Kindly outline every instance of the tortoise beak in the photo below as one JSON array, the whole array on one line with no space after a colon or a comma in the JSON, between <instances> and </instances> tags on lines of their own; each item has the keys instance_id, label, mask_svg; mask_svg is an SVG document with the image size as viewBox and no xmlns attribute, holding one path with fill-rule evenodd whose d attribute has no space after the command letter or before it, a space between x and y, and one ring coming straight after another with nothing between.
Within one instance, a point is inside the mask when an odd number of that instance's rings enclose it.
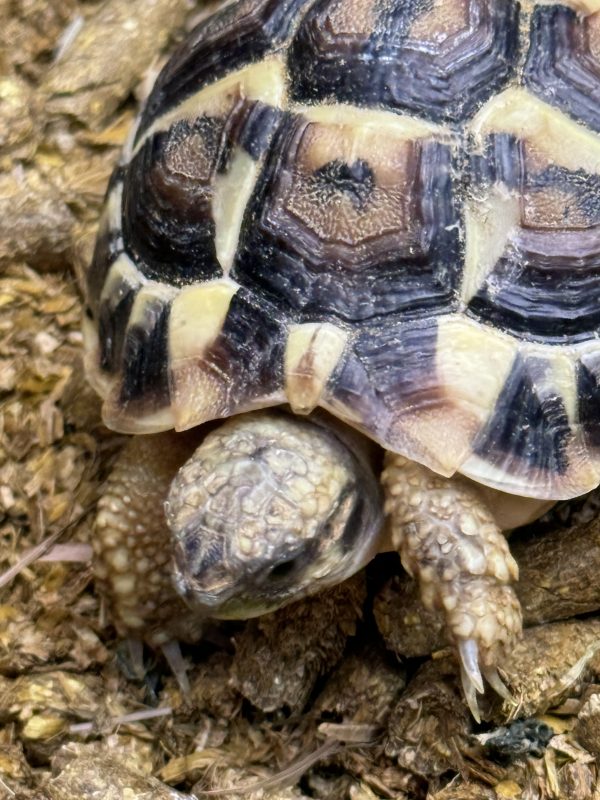
<instances>
[{"instance_id":1,"label":"tortoise beak","mask_svg":"<svg viewBox=\"0 0 600 800\"><path fill-rule=\"evenodd\" d=\"M190 553L189 539L175 543L174 554L173 577L176 589L184 601L191 607L201 612L212 614L234 594L235 588L231 583L231 577L224 565L225 553L214 552L217 548L212 548L207 551Z\"/></svg>"}]
</instances>

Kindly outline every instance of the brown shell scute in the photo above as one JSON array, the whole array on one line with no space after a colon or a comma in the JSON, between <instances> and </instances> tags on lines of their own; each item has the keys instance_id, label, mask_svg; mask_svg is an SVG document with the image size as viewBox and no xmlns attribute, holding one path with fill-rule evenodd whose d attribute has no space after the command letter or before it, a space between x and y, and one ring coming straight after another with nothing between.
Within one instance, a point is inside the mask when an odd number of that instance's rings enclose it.
<instances>
[{"instance_id":1,"label":"brown shell scute","mask_svg":"<svg viewBox=\"0 0 600 800\"><path fill-rule=\"evenodd\" d=\"M219 277L222 273L215 251L215 226L211 211L212 184L226 144L224 133L227 117L210 117L202 115L191 124L186 120L177 121L167 132L160 131L146 141L128 166L123 199L123 234L127 250L138 264L145 278L160 280L168 276L169 283L182 284Z\"/></svg>"},{"instance_id":2,"label":"brown shell scute","mask_svg":"<svg viewBox=\"0 0 600 800\"><path fill-rule=\"evenodd\" d=\"M425 0L388 0L379 4L366 0L322 0L313 5L302 21L291 45L289 59L293 98L300 101L337 101L369 106L383 104L388 108L422 114L436 120L462 120L505 84L511 74L518 44L518 4L509 0L474 0L451 3L432 3Z\"/></svg>"},{"instance_id":3,"label":"brown shell scute","mask_svg":"<svg viewBox=\"0 0 600 800\"><path fill-rule=\"evenodd\" d=\"M453 185L453 147L449 141L438 141L439 132L421 130L418 137L400 122L377 130L367 115L348 116L348 120L311 120L302 115L290 115L281 124L248 206L232 277L240 283L271 298L274 304L297 314L296 319L309 322L331 316L354 325L376 317L417 316L454 307L460 275L459 213Z\"/></svg>"},{"instance_id":4,"label":"brown shell scute","mask_svg":"<svg viewBox=\"0 0 600 800\"><path fill-rule=\"evenodd\" d=\"M488 485L525 495L557 499L582 493L600 481L600 143L597 110L600 88L600 11L584 13L581 6L531 2L527 21L513 0L243 0L202 21L159 76L134 140L113 180L88 284L92 321L87 326L88 372L104 399L107 424L131 432L193 427L207 420L286 402L301 414L321 405L391 449L449 476L458 470Z\"/></svg>"}]
</instances>

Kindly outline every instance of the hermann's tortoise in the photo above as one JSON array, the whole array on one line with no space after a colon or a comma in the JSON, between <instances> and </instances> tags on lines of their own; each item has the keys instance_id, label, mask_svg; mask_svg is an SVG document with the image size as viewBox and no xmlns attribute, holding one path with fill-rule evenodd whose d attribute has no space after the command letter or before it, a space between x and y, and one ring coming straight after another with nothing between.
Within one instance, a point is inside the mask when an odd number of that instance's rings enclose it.
<instances>
[{"instance_id":1,"label":"hermann's tortoise","mask_svg":"<svg viewBox=\"0 0 600 800\"><path fill-rule=\"evenodd\" d=\"M194 633L195 621L207 615L224 618L253 616L348 577L388 543L420 582L425 603L442 609L459 652L466 695L473 708L484 676L502 692L495 666L521 628L520 609L510 584L518 575L500 528L512 527L552 501L585 493L600 482L600 8L598 0L547 2L504 0L237 0L202 21L162 69L112 178L95 253L87 278L86 361L89 378L102 397L105 423L119 432L143 434L194 429L207 421L233 417L217 428L132 438L112 476L98 516L98 571L121 629L160 642ZM380 487L374 441L386 451ZM178 596L168 592L171 579L194 613L184 613ZM381 490L390 523L383 534ZM172 544L162 521L165 500ZM256 411L285 403L289 411Z\"/></svg>"}]
</instances>

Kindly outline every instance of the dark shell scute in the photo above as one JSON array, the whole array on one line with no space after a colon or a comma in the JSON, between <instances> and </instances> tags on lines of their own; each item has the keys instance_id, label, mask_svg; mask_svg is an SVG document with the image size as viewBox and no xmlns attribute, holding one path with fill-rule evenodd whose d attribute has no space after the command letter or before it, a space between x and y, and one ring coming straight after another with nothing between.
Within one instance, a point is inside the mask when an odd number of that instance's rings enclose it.
<instances>
[{"instance_id":1,"label":"dark shell scute","mask_svg":"<svg viewBox=\"0 0 600 800\"><path fill-rule=\"evenodd\" d=\"M427 262L427 270L431 271L429 290L433 295L432 308L442 302L447 312L455 309L455 293L462 274L462 251L460 237L461 224L457 190L454 185L456 174L454 159L451 149L443 144L431 141L423 143L420 155L420 170L417 195L420 201L418 210Z\"/></svg>"},{"instance_id":2,"label":"dark shell scute","mask_svg":"<svg viewBox=\"0 0 600 800\"><path fill-rule=\"evenodd\" d=\"M330 379L330 392L336 402L349 409L378 437L391 443L393 425L397 420L399 409L417 409L440 402L440 390L436 375L436 355L438 332L437 318L433 318L402 324L369 325L357 337L340 362Z\"/></svg>"},{"instance_id":3,"label":"dark shell scute","mask_svg":"<svg viewBox=\"0 0 600 800\"><path fill-rule=\"evenodd\" d=\"M100 227L98 233L91 262L86 276L87 292L90 308L94 314L97 309L99 299L109 270L118 256L124 249L121 227L111 229L110 222L105 213L101 219ZM104 198L105 208L112 193L121 193L126 170L123 166L118 166L112 172Z\"/></svg>"},{"instance_id":4,"label":"dark shell scute","mask_svg":"<svg viewBox=\"0 0 600 800\"><path fill-rule=\"evenodd\" d=\"M269 147L276 131L284 116L284 111L259 101L253 102L246 101L243 117L240 122L239 129L232 135L238 145L256 161L262 157Z\"/></svg>"},{"instance_id":5,"label":"dark shell scute","mask_svg":"<svg viewBox=\"0 0 600 800\"><path fill-rule=\"evenodd\" d=\"M98 233L91 262L86 276L87 286L87 295L89 299L90 308L93 314L97 311L100 296L110 268L124 248L123 239L120 231L111 230L105 220Z\"/></svg>"},{"instance_id":6,"label":"dark shell scute","mask_svg":"<svg viewBox=\"0 0 600 800\"><path fill-rule=\"evenodd\" d=\"M284 42L297 16L310 0L238 0L200 23L186 39L160 73L145 106L137 133L138 139L155 119L204 87L236 70L257 61Z\"/></svg>"},{"instance_id":7,"label":"dark shell scute","mask_svg":"<svg viewBox=\"0 0 600 800\"><path fill-rule=\"evenodd\" d=\"M139 286L134 286L121 279L104 301L100 305L99 311L98 328L100 352L99 356L100 368L107 373L114 374L122 367L122 356L126 333L130 314Z\"/></svg>"},{"instance_id":8,"label":"dark shell scute","mask_svg":"<svg viewBox=\"0 0 600 800\"><path fill-rule=\"evenodd\" d=\"M143 322L131 325L128 329L123 349L123 359L128 368L123 371L123 379L120 392L120 403L124 406L130 402L143 401L144 411L157 410L169 405L169 347L168 326L170 310L170 303L156 298L145 305Z\"/></svg>"},{"instance_id":9,"label":"dark shell scute","mask_svg":"<svg viewBox=\"0 0 600 800\"><path fill-rule=\"evenodd\" d=\"M537 6L533 14L531 25L531 44L524 72L524 81L528 88L548 102L588 125L596 131L600 131L600 60L591 53L586 28L590 21L578 16L573 9L561 5Z\"/></svg>"},{"instance_id":10,"label":"dark shell scute","mask_svg":"<svg viewBox=\"0 0 600 800\"><path fill-rule=\"evenodd\" d=\"M201 115L193 124L183 120L176 123L168 130L156 133L146 141L130 163L123 199L123 229L127 250L147 278L175 285L183 285L220 276L222 272L215 252L215 226L211 207L213 178L225 156L225 120Z\"/></svg>"},{"instance_id":11,"label":"dark shell scute","mask_svg":"<svg viewBox=\"0 0 600 800\"><path fill-rule=\"evenodd\" d=\"M517 144L510 135L489 137L485 157L476 156L471 161L471 178L474 190L500 182L518 192L520 220L508 239L503 253L489 272L468 304L467 313L523 339L559 343L585 340L600 327L600 176L580 168L570 169L552 162L542 163L530 154L536 150L526 141Z\"/></svg>"},{"instance_id":12,"label":"dark shell scute","mask_svg":"<svg viewBox=\"0 0 600 800\"><path fill-rule=\"evenodd\" d=\"M526 237L521 238L521 247L512 249L498 262L477 293L469 302L468 311L480 319L525 339L551 342L587 340L591 331L600 328L600 255L596 236L588 237L592 239L592 252L586 255L578 246L571 256L565 253L565 237L545 234L543 253L533 243L528 247Z\"/></svg>"},{"instance_id":13,"label":"dark shell scute","mask_svg":"<svg viewBox=\"0 0 600 800\"><path fill-rule=\"evenodd\" d=\"M568 418L563 401L551 387L546 375L549 365L542 359L517 355L496 404L491 418L477 436L473 444L473 452L490 464L511 474L524 472L564 475L569 465L567 449L572 436Z\"/></svg>"},{"instance_id":14,"label":"dark shell scute","mask_svg":"<svg viewBox=\"0 0 600 800\"><path fill-rule=\"evenodd\" d=\"M600 353L594 352L583 355L577 365L577 394L579 401L579 421L583 429L585 438L589 447L597 450L600 446L600 416L598 412L600 405Z\"/></svg>"},{"instance_id":15,"label":"dark shell scute","mask_svg":"<svg viewBox=\"0 0 600 800\"><path fill-rule=\"evenodd\" d=\"M490 186L496 183L502 183L509 189L514 189L520 187L522 174L522 163L520 143L514 135L506 133L495 133L488 136L485 145L485 151L483 155L476 153L471 154L469 159L470 179L474 185Z\"/></svg>"},{"instance_id":16,"label":"dark shell scute","mask_svg":"<svg viewBox=\"0 0 600 800\"><path fill-rule=\"evenodd\" d=\"M350 158L356 129L307 122L304 117L288 115L278 131L246 212L232 276L243 285L269 298L274 305L292 313L298 321L341 320L352 323L392 314L417 317L441 310L451 310L456 304L456 290L461 274L459 219L454 184L453 151L449 145L431 140L398 141L383 137ZM391 172L388 162L394 149L396 177Z\"/></svg>"},{"instance_id":17,"label":"dark shell scute","mask_svg":"<svg viewBox=\"0 0 600 800\"><path fill-rule=\"evenodd\" d=\"M286 323L275 308L270 308L255 295L240 289L233 297L222 330L206 355L213 371L221 375L228 375L231 370L231 365L235 363L235 375L228 387L228 405L233 408L251 403L252 399L280 391L283 385L283 362L287 331Z\"/></svg>"},{"instance_id":18,"label":"dark shell scute","mask_svg":"<svg viewBox=\"0 0 600 800\"><path fill-rule=\"evenodd\" d=\"M290 46L288 63L291 77L291 95L300 102L333 101L370 106L384 106L394 110L420 114L437 121L459 121L468 117L487 99L502 88L512 75L518 43L518 3L508 0L471 0L467 5L467 28L446 33L443 19L426 26L413 36L413 26L433 8L429 0L390 0L379 4L346 0L318 0L306 14ZM448 0L448 15L459 0ZM355 12L358 4L362 9L365 19Z\"/></svg>"},{"instance_id":19,"label":"dark shell scute","mask_svg":"<svg viewBox=\"0 0 600 800\"><path fill-rule=\"evenodd\" d=\"M372 381L381 396L386 398L391 407L398 406L396 396L401 396L406 407L414 404L416 394L422 395L428 388L437 394L436 363L436 355L438 332L437 319L434 317L428 320L410 324L371 326L358 337L354 349L357 358L364 363L368 364L373 373Z\"/></svg>"}]
</instances>

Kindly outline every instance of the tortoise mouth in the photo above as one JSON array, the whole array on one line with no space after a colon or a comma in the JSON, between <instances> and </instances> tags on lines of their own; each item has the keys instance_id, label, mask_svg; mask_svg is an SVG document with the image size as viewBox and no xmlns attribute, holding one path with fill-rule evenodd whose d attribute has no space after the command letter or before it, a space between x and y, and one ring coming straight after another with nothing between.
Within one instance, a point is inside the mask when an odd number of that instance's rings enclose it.
<instances>
[{"instance_id":1,"label":"tortoise mouth","mask_svg":"<svg viewBox=\"0 0 600 800\"><path fill-rule=\"evenodd\" d=\"M232 597L235 591L225 570L219 562L210 563L204 568L191 572L189 565L189 552L183 542L177 542L174 551L173 579L176 590L187 605L200 611L204 610L212 615L216 609Z\"/></svg>"},{"instance_id":2,"label":"tortoise mouth","mask_svg":"<svg viewBox=\"0 0 600 800\"><path fill-rule=\"evenodd\" d=\"M225 620L244 620L260 616L275 610L285 604L277 601L272 603L262 602L256 596L249 593L239 594L235 589L223 590L219 592L203 591L197 591L182 580L177 573L174 577L176 590L188 607L201 616Z\"/></svg>"},{"instance_id":3,"label":"tortoise mouth","mask_svg":"<svg viewBox=\"0 0 600 800\"><path fill-rule=\"evenodd\" d=\"M173 580L176 591L187 605L200 615L223 619L245 619L261 615L277 608L286 602L295 599L285 592L283 598L279 592L270 597L266 595L261 583L261 578L255 574L246 576L246 580L233 581L232 576L221 562L209 564L204 568L195 572L190 571L189 554L181 543L177 543L174 550Z\"/></svg>"}]
</instances>

